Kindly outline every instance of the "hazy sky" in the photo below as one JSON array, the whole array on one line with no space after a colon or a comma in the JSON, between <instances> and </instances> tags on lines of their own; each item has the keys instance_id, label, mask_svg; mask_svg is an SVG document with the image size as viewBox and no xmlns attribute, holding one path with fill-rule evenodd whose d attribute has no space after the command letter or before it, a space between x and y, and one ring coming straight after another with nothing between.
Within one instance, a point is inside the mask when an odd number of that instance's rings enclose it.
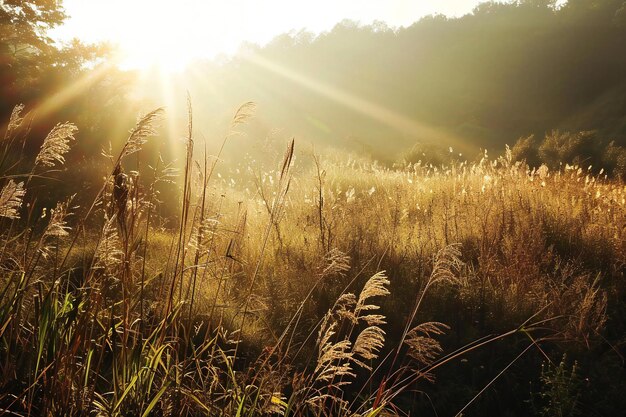
<instances>
[{"instance_id":1,"label":"hazy sky","mask_svg":"<svg viewBox=\"0 0 626 417\"><path fill-rule=\"evenodd\" d=\"M127 65L138 67L165 61L171 66L182 65L198 57L213 57L222 53L229 54L235 52L244 41L263 44L280 34L295 29L305 28L316 33L328 30L343 19L350 19L366 23L381 20L394 27L409 25L424 16L432 14L444 14L450 16L460 16L471 12L474 7L486 0L246 0L65 0L64 5L70 18L65 25L55 30L52 35L55 39L66 40L76 37L88 42L109 41L120 45Z\"/></svg>"},{"instance_id":2,"label":"hazy sky","mask_svg":"<svg viewBox=\"0 0 626 417\"><path fill-rule=\"evenodd\" d=\"M129 66L139 66L165 59L169 62L185 62L198 57L212 57L221 53L233 53L243 41L264 44L277 35L295 29L307 28L315 33L330 29L337 23L346 18L367 23L377 20L385 21L391 26L408 25L425 15L441 13L451 16L457 16L469 13L481 0L318 0L314 1L278 0L98 0L65 0L64 5L70 18L64 26L55 30L52 36L63 41L75 37L90 42L107 40L119 44L126 55L125 60Z\"/></svg>"}]
</instances>

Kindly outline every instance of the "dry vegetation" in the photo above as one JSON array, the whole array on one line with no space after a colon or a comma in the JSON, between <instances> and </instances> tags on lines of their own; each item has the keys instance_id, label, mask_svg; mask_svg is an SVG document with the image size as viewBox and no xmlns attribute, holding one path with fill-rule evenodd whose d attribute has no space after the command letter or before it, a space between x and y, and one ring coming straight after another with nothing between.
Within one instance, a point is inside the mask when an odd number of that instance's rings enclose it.
<instances>
[{"instance_id":1,"label":"dry vegetation","mask_svg":"<svg viewBox=\"0 0 626 417\"><path fill-rule=\"evenodd\" d=\"M28 188L32 180L54 175L77 131L73 124L58 125L45 140L30 172L20 172L25 126L18 106L5 133L0 171L0 272L2 296L0 304L0 414L17 415L286 415L347 416L406 415L414 390L446 384L437 371L487 349L487 363L497 347L504 361L492 359L493 372L460 397L465 412L522 358L535 357L529 363L551 362L562 350L604 361L620 359L625 345L623 321L626 189L623 184L579 166L531 169L507 152L501 157L435 167L418 163L389 168L358 158L329 159L295 151L293 140L271 171L245 157L233 170L215 170L223 150L255 110L249 102L238 110L216 156L201 153L193 138L191 108L185 165L180 174L164 162L138 171L124 170L153 133L162 112L158 109L140 119L117 155L108 155L111 169L91 206L76 208L71 196L48 212L37 205L37 191ZM545 370L538 379L544 387L533 404L540 415L555 415L557 405L567 403L569 416L580 410L580 389L571 384L560 390L549 389L562 374L573 380L564 360L555 371ZM163 227L157 208L173 201L159 193L167 182L180 184L176 227Z\"/></svg>"}]
</instances>

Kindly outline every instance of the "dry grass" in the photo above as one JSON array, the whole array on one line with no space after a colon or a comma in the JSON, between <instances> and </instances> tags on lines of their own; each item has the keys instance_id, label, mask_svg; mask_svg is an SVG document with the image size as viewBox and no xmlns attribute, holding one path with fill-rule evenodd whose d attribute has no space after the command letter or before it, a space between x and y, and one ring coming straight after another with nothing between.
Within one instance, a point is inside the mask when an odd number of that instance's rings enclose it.
<instances>
[{"instance_id":1,"label":"dry grass","mask_svg":"<svg viewBox=\"0 0 626 417\"><path fill-rule=\"evenodd\" d=\"M575 166L555 172L544 166L534 170L506 156L438 167L417 164L388 168L367 160L345 157L334 162L315 155L310 168L296 163L311 156L297 153L293 139L273 170L257 166L244 156L239 167L215 169L227 142L236 139L234 129L251 118L256 106L247 102L237 111L216 155L196 154L190 105L186 160L180 178L179 216L175 230L158 226L159 186L173 181L174 169L162 163L147 172L123 171L129 155L141 156L141 148L155 131L160 109L141 117L117 156L108 155L112 166L94 202L78 210L69 198L48 212L38 212L28 186L32 173L0 171L1 265L2 301L0 305L0 412L15 415L261 415L400 415L399 400L422 381L434 381L434 370L463 355L506 338L528 341L541 356L555 342L592 348L603 342L611 301L623 296L622 273L626 251L624 231L626 190L622 184ZM54 128L31 163L43 171L63 163L77 128L67 123ZM472 328L478 340L448 354L441 338L447 332ZM17 106L5 136L4 156L21 148L16 135L23 121Z\"/></svg>"}]
</instances>

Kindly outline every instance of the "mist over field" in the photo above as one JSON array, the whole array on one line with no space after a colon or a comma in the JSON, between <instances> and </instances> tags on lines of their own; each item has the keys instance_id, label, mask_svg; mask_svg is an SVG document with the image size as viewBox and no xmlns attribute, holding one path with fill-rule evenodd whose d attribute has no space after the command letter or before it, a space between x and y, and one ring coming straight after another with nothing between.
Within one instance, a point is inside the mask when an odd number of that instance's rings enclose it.
<instances>
[{"instance_id":1,"label":"mist over field","mask_svg":"<svg viewBox=\"0 0 626 417\"><path fill-rule=\"evenodd\" d=\"M347 0L339 2L229 2L0 0L0 415L35 416L399 416L623 416L626 405L626 39L625 0L380 2Z\"/></svg>"}]
</instances>

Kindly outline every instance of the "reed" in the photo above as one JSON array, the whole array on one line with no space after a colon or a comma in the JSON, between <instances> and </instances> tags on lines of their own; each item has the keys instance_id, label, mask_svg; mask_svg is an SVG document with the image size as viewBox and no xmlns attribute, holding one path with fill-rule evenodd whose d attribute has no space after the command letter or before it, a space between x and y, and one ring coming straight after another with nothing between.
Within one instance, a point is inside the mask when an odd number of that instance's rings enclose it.
<instances>
[{"instance_id":1,"label":"reed","mask_svg":"<svg viewBox=\"0 0 626 417\"><path fill-rule=\"evenodd\" d=\"M523 342L526 348L470 395L459 409L466 411L529 350L548 360L562 347L592 349L611 344L611 315L622 311L615 303L625 292L618 279L626 254L624 230L626 194L623 184L576 165L556 171L515 162L510 151L493 160L485 152L474 163L458 161L444 167L414 163L390 168L362 158L313 156L310 166L297 166L307 154L297 152L295 140L289 139L283 157L270 168L218 166L230 141L242 140L236 131L254 115L255 103L246 103L237 110L214 155L194 137L191 99L182 173L160 159L151 169L127 170L130 155L144 168L142 148L158 131L161 108L141 116L116 155L92 203L76 208L74 194L49 209L38 207L36 191L29 188L31 178L55 175L79 134L72 123L55 125L25 173L17 171L23 164L0 164L0 415L93 415L352 416L400 415L414 389L435 382L435 370L482 349ZM24 128L23 106L16 106L3 138L3 161L27 160L18 132ZM180 186L176 226L159 228L160 186ZM459 335L465 328L474 331L473 340Z\"/></svg>"}]
</instances>

